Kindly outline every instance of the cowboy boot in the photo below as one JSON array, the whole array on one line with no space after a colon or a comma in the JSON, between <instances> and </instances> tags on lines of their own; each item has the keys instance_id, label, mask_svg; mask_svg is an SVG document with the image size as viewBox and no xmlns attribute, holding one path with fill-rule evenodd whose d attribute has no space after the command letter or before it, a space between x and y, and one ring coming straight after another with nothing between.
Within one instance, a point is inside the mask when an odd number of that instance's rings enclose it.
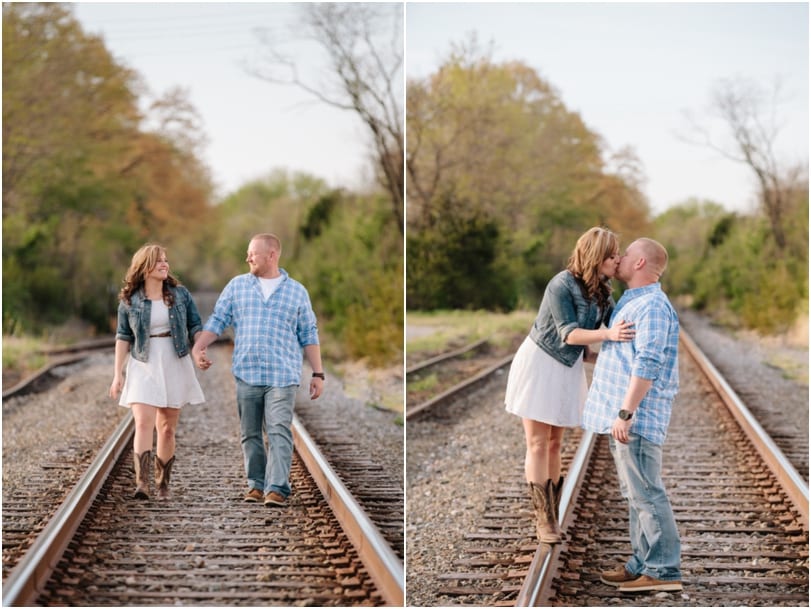
<instances>
[{"instance_id":1,"label":"cowboy boot","mask_svg":"<svg viewBox=\"0 0 811 609\"><path fill-rule=\"evenodd\" d=\"M149 499L149 483L150 463L152 454L150 450L139 453L133 453L133 464L135 473L136 485L136 489L133 495L134 499Z\"/></svg>"},{"instance_id":2,"label":"cowboy boot","mask_svg":"<svg viewBox=\"0 0 811 609\"><path fill-rule=\"evenodd\" d=\"M155 459L155 482L158 489L158 495L160 499L165 499L169 497L169 490L168 488L172 466L175 461L175 457L173 456L164 464L156 454Z\"/></svg>"},{"instance_id":3,"label":"cowboy boot","mask_svg":"<svg viewBox=\"0 0 811 609\"><path fill-rule=\"evenodd\" d=\"M541 484L530 482L529 487L535 514L536 526L536 532L539 542L551 544L560 542L560 533L556 523L552 517L552 506L549 502L547 488L552 485L552 481L548 479L545 483Z\"/></svg>"},{"instance_id":4,"label":"cowboy boot","mask_svg":"<svg viewBox=\"0 0 811 609\"><path fill-rule=\"evenodd\" d=\"M560 503L562 487L564 482L564 476L560 476L559 480L554 486L554 518L556 522L560 523Z\"/></svg>"}]
</instances>

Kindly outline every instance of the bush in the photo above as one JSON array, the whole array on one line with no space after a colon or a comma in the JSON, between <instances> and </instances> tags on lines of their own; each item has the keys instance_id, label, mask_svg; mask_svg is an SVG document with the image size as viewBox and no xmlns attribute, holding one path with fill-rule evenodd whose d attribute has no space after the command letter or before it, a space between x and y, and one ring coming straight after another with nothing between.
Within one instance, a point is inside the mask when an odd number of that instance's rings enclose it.
<instances>
[{"instance_id":1,"label":"bush","mask_svg":"<svg viewBox=\"0 0 811 609\"><path fill-rule=\"evenodd\" d=\"M413 236L409 234L407 240L407 292L408 308L414 310L456 309L475 310L480 309L492 311L511 310L516 306L518 299L516 277L500 253L506 248L497 221L482 217L464 219L451 216L443 216L434 227L424 230Z\"/></svg>"},{"instance_id":2,"label":"bush","mask_svg":"<svg viewBox=\"0 0 811 609\"><path fill-rule=\"evenodd\" d=\"M293 277L299 280L307 287L321 326L335 340L334 344L324 346L335 355L367 360L371 365L384 365L402 360L403 332L403 257L402 236L390 211L390 206L383 196L354 196L335 192L321 198L313 213L302 221L300 232L304 242L297 255L285 264Z\"/></svg>"}]
</instances>

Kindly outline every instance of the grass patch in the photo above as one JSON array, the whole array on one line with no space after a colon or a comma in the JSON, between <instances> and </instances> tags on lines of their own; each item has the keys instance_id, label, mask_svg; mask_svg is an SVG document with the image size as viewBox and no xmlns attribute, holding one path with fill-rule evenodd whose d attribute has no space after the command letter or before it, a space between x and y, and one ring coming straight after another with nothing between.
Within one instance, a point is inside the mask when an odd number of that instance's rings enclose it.
<instances>
[{"instance_id":1,"label":"grass patch","mask_svg":"<svg viewBox=\"0 0 811 609\"><path fill-rule=\"evenodd\" d=\"M536 311L515 311L507 314L482 311L437 311L435 312L408 312L406 318L406 344L409 355L420 353L434 353L441 352L486 338L497 346L504 346L509 344L516 333L528 333L536 314Z\"/></svg>"},{"instance_id":2,"label":"grass patch","mask_svg":"<svg viewBox=\"0 0 811 609\"><path fill-rule=\"evenodd\" d=\"M784 379L802 383L807 385L809 380L808 367L799 362L787 357L776 355L771 355L766 362L767 365L780 371Z\"/></svg>"},{"instance_id":3,"label":"grass patch","mask_svg":"<svg viewBox=\"0 0 811 609\"><path fill-rule=\"evenodd\" d=\"M10 385L41 368L47 363L47 357L40 351L47 345L44 341L35 338L25 337L4 336L2 350L3 386Z\"/></svg>"},{"instance_id":4,"label":"grass patch","mask_svg":"<svg viewBox=\"0 0 811 609\"><path fill-rule=\"evenodd\" d=\"M435 373L432 373L425 377L412 382L409 382L407 386L409 391L418 392L429 391L438 385L439 380Z\"/></svg>"}]
</instances>

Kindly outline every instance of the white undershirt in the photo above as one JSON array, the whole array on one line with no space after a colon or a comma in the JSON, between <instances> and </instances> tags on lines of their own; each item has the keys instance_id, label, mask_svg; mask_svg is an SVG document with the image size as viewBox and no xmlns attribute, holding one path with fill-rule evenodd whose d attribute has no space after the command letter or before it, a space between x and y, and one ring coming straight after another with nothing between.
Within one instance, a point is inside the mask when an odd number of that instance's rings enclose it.
<instances>
[{"instance_id":1,"label":"white undershirt","mask_svg":"<svg viewBox=\"0 0 811 609\"><path fill-rule=\"evenodd\" d=\"M279 286L284 276L280 275L279 277L273 278L265 278L259 277L260 284L262 289L263 295L264 300L268 300L270 296L274 293Z\"/></svg>"}]
</instances>

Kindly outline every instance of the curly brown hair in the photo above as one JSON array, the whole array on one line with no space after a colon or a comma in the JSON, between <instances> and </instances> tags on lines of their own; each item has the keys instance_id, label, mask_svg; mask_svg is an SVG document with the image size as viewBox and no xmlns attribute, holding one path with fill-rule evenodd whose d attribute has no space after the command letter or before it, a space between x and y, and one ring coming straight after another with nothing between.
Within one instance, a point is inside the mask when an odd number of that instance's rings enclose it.
<instances>
[{"instance_id":1,"label":"curly brown hair","mask_svg":"<svg viewBox=\"0 0 811 609\"><path fill-rule=\"evenodd\" d=\"M578 279L585 296L591 300L596 300L602 309L606 307L612 290L610 279L600 275L600 268L604 261L619 253L619 239L615 233L605 228L599 227L593 227L587 231L579 238L567 264L567 269Z\"/></svg>"},{"instance_id":2,"label":"curly brown hair","mask_svg":"<svg viewBox=\"0 0 811 609\"><path fill-rule=\"evenodd\" d=\"M166 248L156 244L146 244L137 250L133 256L130 266L127 271L124 280L124 285L119 294L119 300L129 305L131 301L132 294L144 286L146 277L156 266L162 254L166 254ZM170 273L164 281L162 286L163 300L169 306L174 305L174 297L169 288L181 285L178 279Z\"/></svg>"}]
</instances>

